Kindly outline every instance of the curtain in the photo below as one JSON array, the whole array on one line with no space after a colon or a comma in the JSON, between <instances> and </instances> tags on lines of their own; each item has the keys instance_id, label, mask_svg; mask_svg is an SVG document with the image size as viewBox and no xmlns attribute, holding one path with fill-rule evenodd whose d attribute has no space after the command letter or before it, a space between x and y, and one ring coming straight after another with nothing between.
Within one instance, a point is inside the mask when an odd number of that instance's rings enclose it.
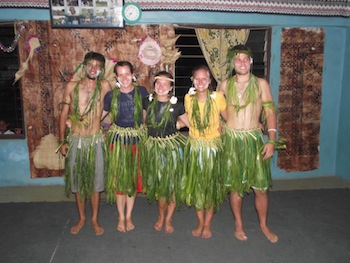
<instances>
[{"instance_id":1,"label":"curtain","mask_svg":"<svg viewBox=\"0 0 350 263\"><path fill-rule=\"evenodd\" d=\"M226 63L227 59L227 52L233 47L238 44L245 44L249 36L249 29L214 29L196 28L195 30L198 41L207 63L211 71L213 76L219 85L221 81L227 79L230 73L229 70L229 64Z\"/></svg>"}]
</instances>

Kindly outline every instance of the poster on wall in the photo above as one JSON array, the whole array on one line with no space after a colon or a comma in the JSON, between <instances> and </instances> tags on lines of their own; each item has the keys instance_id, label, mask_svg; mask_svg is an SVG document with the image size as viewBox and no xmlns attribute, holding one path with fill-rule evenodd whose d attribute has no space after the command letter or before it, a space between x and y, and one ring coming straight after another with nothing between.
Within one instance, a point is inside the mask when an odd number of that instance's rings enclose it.
<instances>
[{"instance_id":1,"label":"poster on wall","mask_svg":"<svg viewBox=\"0 0 350 263\"><path fill-rule=\"evenodd\" d=\"M53 28L124 28L124 20L122 15L122 11L124 4L124 0L50 0L50 10L51 24Z\"/></svg>"}]
</instances>

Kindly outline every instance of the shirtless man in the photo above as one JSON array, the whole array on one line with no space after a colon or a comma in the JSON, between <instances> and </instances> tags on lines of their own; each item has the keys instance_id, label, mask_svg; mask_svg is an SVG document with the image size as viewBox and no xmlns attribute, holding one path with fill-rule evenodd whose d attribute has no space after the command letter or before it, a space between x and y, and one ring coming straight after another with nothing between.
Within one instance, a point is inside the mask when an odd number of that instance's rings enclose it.
<instances>
[{"instance_id":1,"label":"shirtless man","mask_svg":"<svg viewBox=\"0 0 350 263\"><path fill-rule=\"evenodd\" d=\"M250 71L253 62L251 52L248 48L242 45L237 45L229 53L229 59L231 64L234 68L236 74L221 83L219 90L224 93L227 101L227 110L228 116L226 126L223 132L223 143L224 147L222 161L223 161L222 170L225 183L229 190L230 196L230 202L235 221L235 237L240 240L248 240L243 228L242 217L242 199L244 192L249 192L252 187L255 194L255 205L260 225L261 230L270 242L275 243L278 241L277 235L270 231L267 225L268 203L268 190L272 183L270 167L270 162L275 150L276 140L276 114L273 99L268 82L264 79L255 77ZM268 140L265 144L259 122L261 113L268 130Z\"/></svg>"},{"instance_id":2,"label":"shirtless man","mask_svg":"<svg viewBox=\"0 0 350 263\"><path fill-rule=\"evenodd\" d=\"M92 226L95 232L98 236L103 234L104 230L98 222L98 212L99 208L100 194L104 189L104 167L103 138L101 130L100 120L103 112L103 100L106 93L111 90L109 82L103 79L105 64L105 59L103 55L94 52L90 52L85 55L83 65L83 69L85 73L85 77L78 81L70 81L67 85L64 92L63 99L62 108L60 116L59 137L61 144L60 152L66 157L65 164L65 173L66 193L74 192L79 216L79 222L71 228L71 234L77 234L85 224L86 217L85 208L87 198L91 198L92 214ZM66 139L66 129L69 133Z\"/></svg>"}]
</instances>

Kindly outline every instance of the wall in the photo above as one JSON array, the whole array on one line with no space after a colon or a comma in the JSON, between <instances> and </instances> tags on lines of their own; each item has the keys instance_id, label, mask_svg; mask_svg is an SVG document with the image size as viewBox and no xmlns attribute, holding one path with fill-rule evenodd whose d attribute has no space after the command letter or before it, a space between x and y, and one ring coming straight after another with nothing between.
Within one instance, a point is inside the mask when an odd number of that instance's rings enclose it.
<instances>
[{"instance_id":1,"label":"wall","mask_svg":"<svg viewBox=\"0 0 350 263\"><path fill-rule=\"evenodd\" d=\"M340 104L339 123L339 127L337 135L338 141L337 140L336 163L336 174L343 178L350 179L349 167L350 155L350 138L349 134L350 128L350 119L349 115L350 111L350 74L350 28L348 28L347 33L345 38L346 42L345 44L344 61L344 75L342 85L343 89L342 90Z\"/></svg>"},{"instance_id":2,"label":"wall","mask_svg":"<svg viewBox=\"0 0 350 263\"><path fill-rule=\"evenodd\" d=\"M350 63L344 58L349 56L349 26L349 18L333 17L316 17L272 15L225 13L205 12L144 12L140 23L149 24L179 23L198 24L213 24L245 26L272 26L272 62L270 84L275 100L278 98L280 55L280 48L281 28L286 27L323 27L325 31L325 58L322 101L322 119L320 135L320 164L318 169L313 171L287 173L277 167L277 159L273 160L272 166L273 178L305 178L338 175L350 181L350 175L346 175L346 167L350 149L348 137L346 131L350 130L349 116L344 112L349 112L349 100L350 92L344 88L350 83L350 76L345 72L350 72ZM25 140L0 140L0 186L35 185L48 185L63 184L63 178L30 179L29 168L28 151ZM49 20L49 10L21 9L0 9L0 20Z\"/></svg>"}]
</instances>

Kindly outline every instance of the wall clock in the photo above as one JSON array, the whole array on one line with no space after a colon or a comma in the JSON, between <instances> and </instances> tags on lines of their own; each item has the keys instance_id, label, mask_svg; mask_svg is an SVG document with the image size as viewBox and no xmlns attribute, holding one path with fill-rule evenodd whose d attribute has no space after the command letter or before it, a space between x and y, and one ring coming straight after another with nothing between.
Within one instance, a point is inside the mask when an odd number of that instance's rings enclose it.
<instances>
[{"instance_id":1,"label":"wall clock","mask_svg":"<svg viewBox=\"0 0 350 263\"><path fill-rule=\"evenodd\" d=\"M122 11L122 15L125 21L129 24L134 24L138 22L141 18L142 14L142 11L140 7L137 3L133 2L127 2L123 7Z\"/></svg>"}]
</instances>

